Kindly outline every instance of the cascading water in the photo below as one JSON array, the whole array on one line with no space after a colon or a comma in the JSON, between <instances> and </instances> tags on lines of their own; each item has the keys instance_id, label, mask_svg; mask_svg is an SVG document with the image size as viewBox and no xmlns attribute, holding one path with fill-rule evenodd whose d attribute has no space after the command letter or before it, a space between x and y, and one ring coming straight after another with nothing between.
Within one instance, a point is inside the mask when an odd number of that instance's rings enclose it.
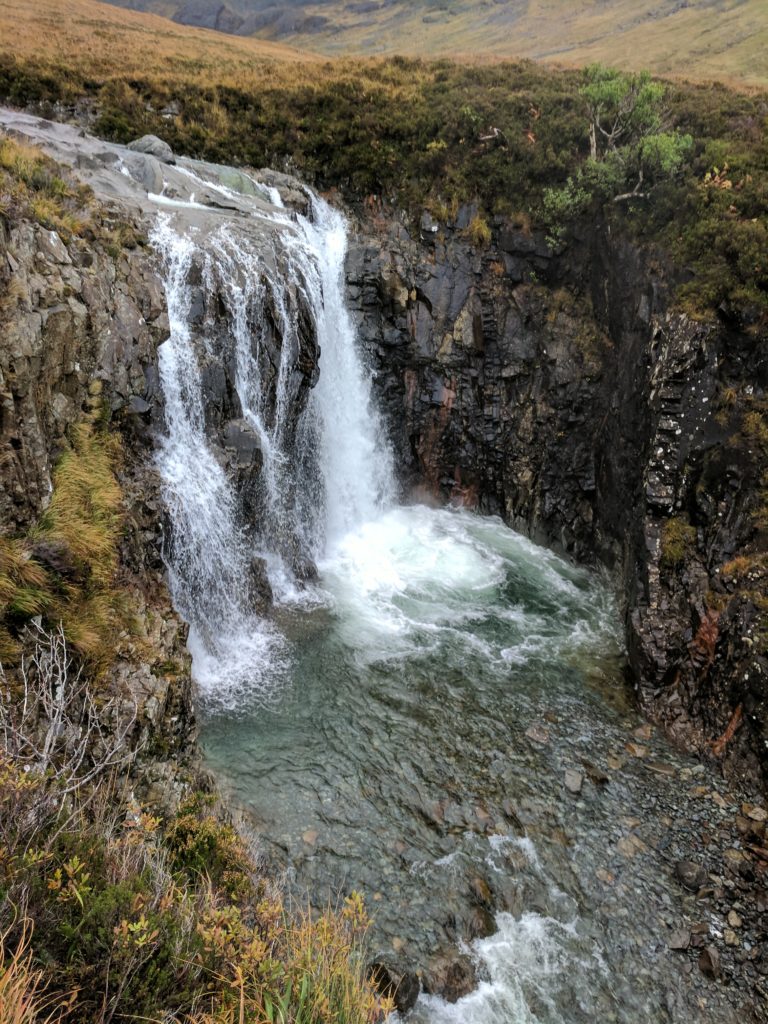
<instances>
[{"instance_id":1,"label":"cascading water","mask_svg":"<svg viewBox=\"0 0 768 1024\"><path fill-rule=\"evenodd\" d=\"M193 343L190 324L193 293L188 282L198 248L192 239L173 230L167 221L159 221L152 241L164 253L170 337L159 349L159 362L166 409L166 433L161 443L159 459L164 495L172 526L172 538L168 561L171 590L177 607L190 624L190 647L194 658L196 678L203 692L217 688L225 679L234 692L246 684L263 685L262 676L254 670L263 663L279 665L276 655L280 642L278 635L249 611L247 593L243 594L248 567L241 525L237 520L237 502L230 480L216 458L207 437L200 355Z\"/></svg>"},{"instance_id":2,"label":"cascading water","mask_svg":"<svg viewBox=\"0 0 768 1024\"><path fill-rule=\"evenodd\" d=\"M314 197L311 216L290 217L272 197L205 232L160 218L153 241L164 256L171 335L159 354L168 428L158 457L172 529L168 558L174 600L189 622L195 674L203 699L203 747L219 780L254 817L271 856L297 887L325 903L329 892L363 889L375 906L374 953L420 964L427 985L442 992L473 963L476 983L456 1002L423 993L409 1016L410 1024L566 1024L597 1019L625 1023L694 1019L700 1003L690 980L664 955L656 933L683 912L652 850L690 765L659 743L655 755L665 763L650 800L642 768L625 767L620 752L638 720L620 697L621 652L614 602L601 582L530 543L501 524L463 511L396 505L393 464L343 294L346 227L342 216ZM222 405L259 448L258 494L254 497L224 456L211 406ZM268 619L254 613L253 562L266 565L276 603ZM580 795L562 800L565 769L579 770ZM308 334L320 342L319 380L309 364ZM707 1021L730 1022L727 1005L711 1004ZM628 920L626 905L639 899L648 912ZM219 372L231 382L231 396L210 383ZM625 770L618 783L603 787L616 764ZM648 843L625 831L646 827ZM304 580L313 561L320 578Z\"/></svg>"},{"instance_id":3,"label":"cascading water","mask_svg":"<svg viewBox=\"0 0 768 1024\"><path fill-rule=\"evenodd\" d=\"M375 516L393 499L394 481L391 456L371 400L370 382L362 367L342 289L347 228L341 215L318 197L312 197L312 218L300 216L295 223L277 208L268 218L277 234L232 232L225 224L203 238L194 230L179 231L167 218L159 219L152 242L164 256L171 336L160 350L161 378L166 401L166 432L158 457L172 530L168 561L175 604L190 623L195 676L203 693L216 702L229 703L247 690L267 698L282 676L281 638L273 628L253 614L247 581L253 557L264 558L277 600L299 599L292 556L300 546L316 562L351 528ZM206 429L204 374L206 359L222 357L233 365L233 379L241 415L257 437L262 461L260 477L261 511L259 523L243 523L234 484L217 458ZM302 303L310 314L322 354L322 374L298 425L292 424L291 384L299 357ZM270 375L260 326L269 315L280 340L278 359ZM201 277L204 305L214 296L225 309L207 310L192 329L192 306L200 298L195 276Z\"/></svg>"},{"instance_id":4,"label":"cascading water","mask_svg":"<svg viewBox=\"0 0 768 1024\"><path fill-rule=\"evenodd\" d=\"M322 536L315 538L315 557L322 558L329 544L337 542L356 526L373 519L391 504L395 493L392 457L383 426L373 404L369 376L362 365L344 293L344 268L347 246L347 227L340 213L316 197L313 201L313 220L301 219L304 238L316 261L320 279L311 296L321 351L321 370L319 380L311 395L309 412L316 420L320 441L319 469L324 489L324 519Z\"/></svg>"}]
</instances>

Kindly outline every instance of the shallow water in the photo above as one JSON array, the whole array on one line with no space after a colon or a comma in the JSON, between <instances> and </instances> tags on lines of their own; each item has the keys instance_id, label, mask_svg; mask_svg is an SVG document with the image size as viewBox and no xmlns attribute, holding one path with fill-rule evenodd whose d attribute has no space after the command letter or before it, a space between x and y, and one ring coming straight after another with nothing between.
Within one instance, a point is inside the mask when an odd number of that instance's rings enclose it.
<instances>
[{"instance_id":1,"label":"shallow water","mask_svg":"<svg viewBox=\"0 0 768 1024\"><path fill-rule=\"evenodd\" d=\"M463 945L479 967L479 987L455 1005L423 995L411 1016L414 1021L490 1024L516 1022L731 1020L727 1001L710 997L702 1009L700 992L667 948L669 932L686 908L670 867L677 849L676 812L682 789L700 769L656 740L632 735L641 723L626 700L618 614L605 583L522 538L496 520L418 506L395 509L343 536L321 565L321 582L302 605L278 609L275 624L285 637L286 679L269 704L239 698L237 707L207 711L202 739L210 766L237 802L253 816L272 861L285 867L295 892L310 892L318 903L356 888L363 891L375 916L373 951L397 955L426 968ZM563 785L566 768L584 775L582 791L574 795Z\"/></svg>"}]
</instances>

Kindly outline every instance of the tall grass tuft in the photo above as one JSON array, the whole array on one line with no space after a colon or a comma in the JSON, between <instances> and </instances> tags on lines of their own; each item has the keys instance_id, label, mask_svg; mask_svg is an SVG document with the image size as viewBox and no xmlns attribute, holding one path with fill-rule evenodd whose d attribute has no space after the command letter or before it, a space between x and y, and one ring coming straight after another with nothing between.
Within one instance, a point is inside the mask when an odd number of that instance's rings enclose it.
<instances>
[{"instance_id":1,"label":"tall grass tuft","mask_svg":"<svg viewBox=\"0 0 768 1024\"><path fill-rule=\"evenodd\" d=\"M87 421L72 429L71 448L62 455L53 473L53 492L49 505L37 525L24 538L0 538L0 662L12 662L19 654L18 635L28 620L38 615L51 625L62 624L68 642L98 674L113 659L116 634L128 624L128 596L116 583L118 571L118 544L123 524L122 493L115 474L121 457L119 439Z\"/></svg>"},{"instance_id":2,"label":"tall grass tuft","mask_svg":"<svg viewBox=\"0 0 768 1024\"><path fill-rule=\"evenodd\" d=\"M10 928L0 935L0 1024L50 1024L59 1017L50 998L45 996L44 973L33 966L33 957L30 947L31 929L27 921L22 924L21 934L15 944L9 941Z\"/></svg>"},{"instance_id":3,"label":"tall grass tuft","mask_svg":"<svg viewBox=\"0 0 768 1024\"><path fill-rule=\"evenodd\" d=\"M88 422L73 428L71 449L62 455L53 475L53 492L50 503L41 520L37 534L48 542L62 544L86 575L92 589L102 589L111 583L117 568L117 544L122 522L122 494L114 473L120 456L120 445L117 436L96 430Z\"/></svg>"},{"instance_id":4,"label":"tall grass tuft","mask_svg":"<svg viewBox=\"0 0 768 1024\"><path fill-rule=\"evenodd\" d=\"M59 167L38 148L7 137L0 137L0 211L6 215L28 216L48 229L57 231L65 238L83 233L89 219L83 210L88 191L73 182L66 181Z\"/></svg>"}]
</instances>

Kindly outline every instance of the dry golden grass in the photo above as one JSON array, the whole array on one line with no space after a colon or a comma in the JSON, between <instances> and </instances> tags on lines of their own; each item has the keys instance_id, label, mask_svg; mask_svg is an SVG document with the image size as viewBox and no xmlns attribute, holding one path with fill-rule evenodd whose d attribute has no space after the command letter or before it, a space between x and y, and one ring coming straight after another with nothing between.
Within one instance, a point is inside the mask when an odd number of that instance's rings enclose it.
<instances>
[{"instance_id":1,"label":"dry golden grass","mask_svg":"<svg viewBox=\"0 0 768 1024\"><path fill-rule=\"evenodd\" d=\"M57 66L71 65L101 81L113 77L162 75L165 79L224 82L245 77L264 80L273 75L290 76L292 67L299 63L315 63L313 56L286 46L259 40L237 38L178 25L158 16L128 10L88 0L0 0L0 52Z\"/></svg>"},{"instance_id":2,"label":"dry golden grass","mask_svg":"<svg viewBox=\"0 0 768 1024\"><path fill-rule=\"evenodd\" d=\"M115 637L129 621L129 599L117 583L118 567L118 542L122 526L122 493L114 473L120 450L115 436L95 429L90 423L83 423L72 431L72 447L63 454L53 474L53 497L39 524L25 538L0 538L0 662L12 662L20 651L14 634L32 617L40 614L53 623L61 622L68 640L96 674L105 669L114 658ZM40 562L38 552L42 549L54 553L54 562L61 562L61 572Z\"/></svg>"},{"instance_id":3,"label":"dry golden grass","mask_svg":"<svg viewBox=\"0 0 768 1024\"><path fill-rule=\"evenodd\" d=\"M30 933L29 928L25 923L22 927L21 937L13 950L7 947L8 932L0 936L0 1024L48 1024L53 1020L55 1015L51 1010L51 1004L44 995L43 972L34 968L32 961L32 954L29 947Z\"/></svg>"},{"instance_id":4,"label":"dry golden grass","mask_svg":"<svg viewBox=\"0 0 768 1024\"><path fill-rule=\"evenodd\" d=\"M563 62L574 67L598 60L625 69L648 68L658 74L734 80L760 86L768 82L768 4L763 0L726 0L718 6L695 0L684 7L650 0L552 0L531 0L516 21L497 6L462 2L445 3L444 10L428 12L425 6L403 1L377 11L355 14L346 3L308 5L305 12L332 18L333 31L286 37L291 43L332 54L402 54L412 56L450 56L472 61L484 56Z\"/></svg>"},{"instance_id":5,"label":"dry golden grass","mask_svg":"<svg viewBox=\"0 0 768 1024\"><path fill-rule=\"evenodd\" d=\"M82 218L85 195L77 184L61 177L61 170L38 148L13 139L0 136L0 211L10 217L13 213L30 216L48 229L56 230L66 238L73 234L81 233L87 222ZM0 297L0 313L15 307L19 294L11 288L8 294Z\"/></svg>"},{"instance_id":6,"label":"dry golden grass","mask_svg":"<svg viewBox=\"0 0 768 1024\"><path fill-rule=\"evenodd\" d=\"M262 39L244 38L178 25L165 18L89 0L0 0L0 52L56 69L68 66L101 82L116 78L161 78L166 82L230 85L243 89L320 84L345 73L359 76L361 91L365 89L366 68L380 68L380 57L397 53L413 57L450 57L467 63L484 63L513 58L531 58L572 68L597 60L628 69L643 67L665 76L710 79L759 87L768 83L768 4L763 0L726 0L724 9L700 5L683 8L666 17L649 16L659 5L648 0L616 0L609 7L597 0L531 0L526 13L511 26L497 26L488 20L500 8L459 5L459 13L439 23L424 24L424 10L402 2L375 14L376 22L367 28L340 2L333 16L342 31L290 37L290 45ZM178 5L157 0L157 8L168 14ZM328 6L306 7L308 13L328 14Z\"/></svg>"}]
</instances>

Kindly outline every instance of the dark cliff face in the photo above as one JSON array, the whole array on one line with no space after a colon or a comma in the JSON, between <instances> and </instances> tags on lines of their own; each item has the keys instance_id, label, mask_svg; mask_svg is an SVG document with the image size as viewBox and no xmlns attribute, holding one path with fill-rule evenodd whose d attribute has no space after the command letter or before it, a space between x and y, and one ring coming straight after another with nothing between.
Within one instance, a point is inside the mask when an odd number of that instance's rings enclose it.
<instances>
[{"instance_id":1,"label":"dark cliff face","mask_svg":"<svg viewBox=\"0 0 768 1024\"><path fill-rule=\"evenodd\" d=\"M699 323L670 311L671 272L662 255L631 244L605 224L592 225L565 251L555 255L542 237L499 225L491 244L479 250L465 238L472 213L464 209L451 229L423 218L419 239L412 239L397 219L381 216L362 225L350 253L348 272L351 300L374 368L379 396L392 428L406 486L502 516L510 524L582 561L606 565L614 574L624 602L630 663L641 705L679 740L755 781L768 766L762 595L765 591L761 541L755 510L759 503L761 455L742 429L765 382L765 342L718 323Z\"/></svg>"}]
</instances>

